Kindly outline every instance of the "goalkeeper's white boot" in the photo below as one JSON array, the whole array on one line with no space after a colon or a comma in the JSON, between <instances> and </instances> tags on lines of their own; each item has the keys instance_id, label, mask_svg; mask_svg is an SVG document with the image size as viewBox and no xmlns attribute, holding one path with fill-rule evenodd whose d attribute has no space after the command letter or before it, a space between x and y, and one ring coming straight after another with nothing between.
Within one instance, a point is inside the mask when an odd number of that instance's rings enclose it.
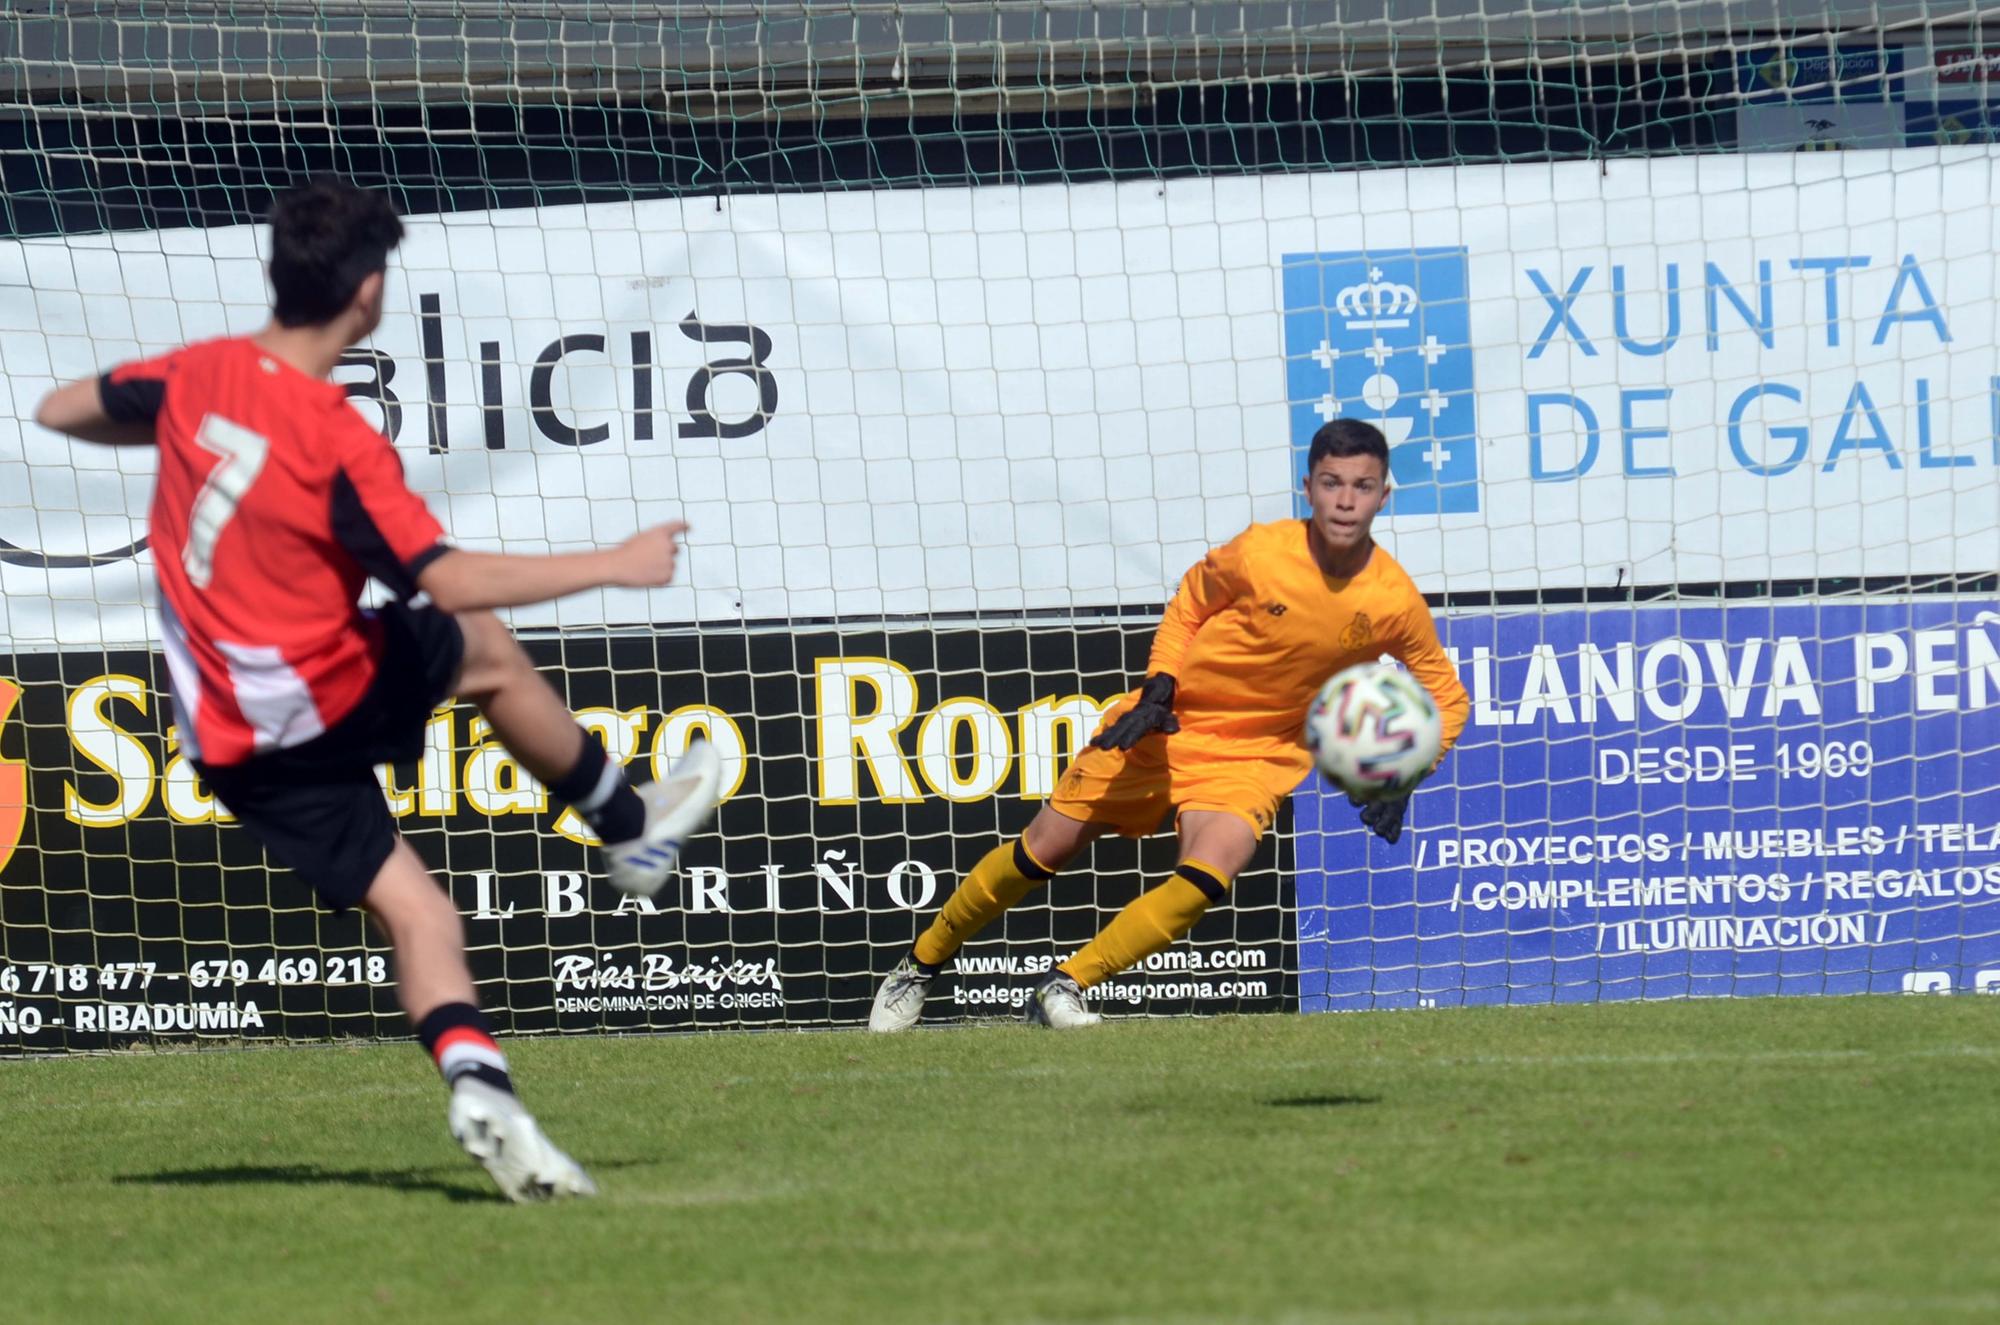
<instances>
[{"instance_id":1,"label":"goalkeeper's white boot","mask_svg":"<svg viewBox=\"0 0 2000 1325\"><path fill-rule=\"evenodd\" d=\"M604 845L604 856L611 885L622 893L651 897L657 894L670 876L686 842L710 822L720 802L721 762L711 742L697 738L673 766L667 777L635 789L646 807L645 828L640 837L628 842Z\"/></svg>"},{"instance_id":2,"label":"goalkeeper's white boot","mask_svg":"<svg viewBox=\"0 0 2000 1325\"><path fill-rule=\"evenodd\" d=\"M909 1029L918 1023L927 994L937 972L927 972L917 964L913 956L906 955L892 970L878 989L870 1015L869 1031L879 1033L892 1033Z\"/></svg>"},{"instance_id":3,"label":"goalkeeper's white boot","mask_svg":"<svg viewBox=\"0 0 2000 1325\"><path fill-rule=\"evenodd\" d=\"M1103 1017L1087 1009L1083 988L1072 978L1058 969L1041 980L1032 990L1026 1007L1025 1020L1028 1024L1063 1030L1085 1028L1101 1024Z\"/></svg>"},{"instance_id":4,"label":"goalkeeper's white boot","mask_svg":"<svg viewBox=\"0 0 2000 1325\"><path fill-rule=\"evenodd\" d=\"M448 1116L451 1133L467 1153L480 1162L509 1199L519 1204L597 1195L597 1187L582 1168L550 1141L514 1095L467 1076L454 1086Z\"/></svg>"}]
</instances>

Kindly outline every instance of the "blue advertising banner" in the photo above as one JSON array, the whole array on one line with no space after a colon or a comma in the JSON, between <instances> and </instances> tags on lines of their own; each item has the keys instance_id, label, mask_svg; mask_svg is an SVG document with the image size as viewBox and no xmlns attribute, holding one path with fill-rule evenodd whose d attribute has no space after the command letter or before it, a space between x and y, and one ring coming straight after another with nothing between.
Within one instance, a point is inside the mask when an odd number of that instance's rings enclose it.
<instances>
[{"instance_id":1,"label":"blue advertising banner","mask_svg":"<svg viewBox=\"0 0 2000 1325\"><path fill-rule=\"evenodd\" d=\"M1907 145L1912 147L1982 144L2000 141L2000 103L1956 101L1931 104L1912 104L1906 107Z\"/></svg>"},{"instance_id":2,"label":"blue advertising banner","mask_svg":"<svg viewBox=\"0 0 2000 1325\"><path fill-rule=\"evenodd\" d=\"M1899 46L1885 47L1868 43L1831 45L1823 41L1807 41L1741 51L1737 59L1737 87L1743 98L1750 103L1902 99L1906 52Z\"/></svg>"},{"instance_id":3,"label":"blue advertising banner","mask_svg":"<svg viewBox=\"0 0 2000 1325\"><path fill-rule=\"evenodd\" d=\"M1458 747L1413 800L1408 830L1395 847L1368 836L1345 799L1315 776L1295 794L1302 1011L1785 993L2000 991L2000 603L1957 601L1592 609L1544 614L1458 616L1439 624L1474 701L1474 715Z\"/></svg>"}]
</instances>

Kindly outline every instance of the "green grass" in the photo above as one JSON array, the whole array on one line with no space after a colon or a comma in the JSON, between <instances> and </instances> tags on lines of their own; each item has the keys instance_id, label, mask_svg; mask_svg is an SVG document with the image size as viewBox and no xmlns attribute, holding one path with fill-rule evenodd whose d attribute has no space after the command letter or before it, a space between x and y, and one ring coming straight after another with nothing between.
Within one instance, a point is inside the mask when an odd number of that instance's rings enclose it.
<instances>
[{"instance_id":1,"label":"green grass","mask_svg":"<svg viewBox=\"0 0 2000 1325\"><path fill-rule=\"evenodd\" d=\"M1855 998L1130 1023L1070 1036L983 1027L878 1039L856 1033L512 1042L516 1074L549 1132L596 1172L602 1199L543 1209L502 1205L444 1135L442 1090L414 1047L386 1046L0 1063L0 1319L11 1321L1206 1321L1371 1322L1932 1321L2000 1318L1992 1216L2000 1198L2000 1000Z\"/></svg>"}]
</instances>

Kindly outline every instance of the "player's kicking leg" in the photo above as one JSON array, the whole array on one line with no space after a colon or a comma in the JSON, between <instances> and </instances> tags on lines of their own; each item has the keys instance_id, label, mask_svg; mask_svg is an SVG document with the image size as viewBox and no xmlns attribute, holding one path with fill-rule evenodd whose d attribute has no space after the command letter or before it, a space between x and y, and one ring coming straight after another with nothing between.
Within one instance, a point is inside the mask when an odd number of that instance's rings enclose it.
<instances>
[{"instance_id":1,"label":"player's kicking leg","mask_svg":"<svg viewBox=\"0 0 2000 1325\"><path fill-rule=\"evenodd\" d=\"M623 891L653 895L663 886L686 839L708 822L718 804L719 762L706 741L693 746L665 780L634 789L594 735L580 726L502 623L489 612L445 613L400 607L385 613L391 644L383 665L385 674L408 673L455 675L442 694L456 694L478 705L509 752L559 800L575 808L601 839L612 883ZM546 1137L516 1095L504 1058L478 1005L466 962L460 915L408 845L398 839L361 902L391 938L400 997L418 1036L452 1090L447 1119L453 1136L513 1201L593 1195L596 1187L580 1167Z\"/></svg>"},{"instance_id":2,"label":"player's kicking leg","mask_svg":"<svg viewBox=\"0 0 2000 1325\"><path fill-rule=\"evenodd\" d=\"M1251 860L1259 835L1248 819L1231 812L1190 809L1180 815L1181 863L1168 879L1128 904L1087 946L1040 981L1032 992L1025 1015L1029 1023L1057 1029L1071 1029L1098 1024L1103 1018L1087 1010L1085 991L1159 953L1188 933L1207 908L1224 897L1231 882Z\"/></svg>"},{"instance_id":3,"label":"player's kicking leg","mask_svg":"<svg viewBox=\"0 0 2000 1325\"><path fill-rule=\"evenodd\" d=\"M956 950L1038 886L1047 882L1106 830L1106 825L1080 821L1044 806L1019 840L996 846L983 857L946 902L940 913L879 987L871 1012L869 1030L876 1032L898 1032L916 1025L933 981Z\"/></svg>"},{"instance_id":4,"label":"player's kicking leg","mask_svg":"<svg viewBox=\"0 0 2000 1325\"><path fill-rule=\"evenodd\" d=\"M391 943L398 996L424 1048L431 1054L451 1092L448 1120L454 1139L484 1166L508 1199L525 1202L595 1195L597 1188L581 1167L547 1138L515 1093L508 1066L477 1003L465 955L462 925L457 909L406 842L398 840L361 902Z\"/></svg>"},{"instance_id":5,"label":"player's kicking leg","mask_svg":"<svg viewBox=\"0 0 2000 1325\"><path fill-rule=\"evenodd\" d=\"M664 779L635 788L609 757L597 735L580 726L507 628L490 612L467 612L456 617L466 645L456 693L481 709L505 748L559 800L575 809L601 840L609 881L622 892L651 896L662 888L687 840L710 821L720 801L720 760L709 741L696 740Z\"/></svg>"},{"instance_id":6,"label":"player's kicking leg","mask_svg":"<svg viewBox=\"0 0 2000 1325\"><path fill-rule=\"evenodd\" d=\"M708 742L694 744L665 779L634 789L594 735L580 726L504 625L489 612L467 612L453 618L465 644L453 691L479 707L508 751L559 800L575 808L602 841L608 875L620 891L651 896L662 887L687 839L710 821L719 801L720 763ZM584 1171L546 1137L515 1095L504 1059L477 1004L465 960L459 913L401 841L363 903L391 935L401 995L416 1032L451 1087L449 1130L463 1148L484 1166L510 1200L527 1201L595 1194L596 1188Z\"/></svg>"},{"instance_id":7,"label":"player's kicking leg","mask_svg":"<svg viewBox=\"0 0 2000 1325\"><path fill-rule=\"evenodd\" d=\"M459 633L443 615L386 614L387 647L375 683L353 713L314 739L226 767L196 766L203 779L277 863L289 869L336 913L358 907L369 913L390 944L399 1001L452 1092L447 1117L454 1136L492 1175L509 1198L520 1202L590 1194L595 1189L580 1168L547 1140L515 1095L507 1064L479 1007L465 957L462 924L454 903L398 834L373 770L377 764L414 759L421 753L424 718L444 695L459 659Z\"/></svg>"}]
</instances>

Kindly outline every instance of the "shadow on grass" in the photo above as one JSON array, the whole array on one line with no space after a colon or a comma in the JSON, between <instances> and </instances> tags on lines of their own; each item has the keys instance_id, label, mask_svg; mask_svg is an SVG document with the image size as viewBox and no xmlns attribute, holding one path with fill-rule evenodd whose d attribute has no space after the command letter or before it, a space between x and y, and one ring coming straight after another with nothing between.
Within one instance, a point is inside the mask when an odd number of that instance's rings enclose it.
<instances>
[{"instance_id":1,"label":"shadow on grass","mask_svg":"<svg viewBox=\"0 0 2000 1325\"><path fill-rule=\"evenodd\" d=\"M500 1201L504 1199L476 1170L468 1171L457 1166L400 1170L342 1169L299 1163L278 1165L223 1165L187 1170L169 1170L116 1176L113 1181L119 1184L198 1187L244 1185L340 1186L377 1188L409 1193L435 1193L455 1202Z\"/></svg>"},{"instance_id":2,"label":"shadow on grass","mask_svg":"<svg viewBox=\"0 0 2000 1325\"><path fill-rule=\"evenodd\" d=\"M1263 1101L1269 1108L1329 1108L1371 1105L1381 1102L1381 1096L1332 1093L1306 1094L1274 1098Z\"/></svg>"},{"instance_id":3,"label":"shadow on grass","mask_svg":"<svg viewBox=\"0 0 2000 1325\"><path fill-rule=\"evenodd\" d=\"M340 1169L300 1163L280 1165L221 1165L203 1168L120 1175L112 1180L118 1184L197 1187L239 1185L341 1186L385 1189L405 1193L439 1195L455 1203L504 1202L505 1198L473 1167L456 1165L394 1170ZM589 1165L593 1171L632 1167L640 1161L616 1161Z\"/></svg>"}]
</instances>

